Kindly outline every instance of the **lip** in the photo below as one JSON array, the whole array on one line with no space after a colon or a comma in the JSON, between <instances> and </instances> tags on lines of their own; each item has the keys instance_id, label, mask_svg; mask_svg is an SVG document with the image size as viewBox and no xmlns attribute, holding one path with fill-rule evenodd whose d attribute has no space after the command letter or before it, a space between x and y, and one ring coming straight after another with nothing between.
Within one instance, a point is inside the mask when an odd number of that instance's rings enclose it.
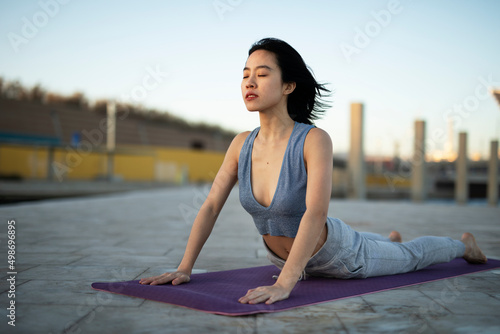
<instances>
[{"instance_id":1,"label":"lip","mask_svg":"<svg viewBox=\"0 0 500 334\"><path fill-rule=\"evenodd\" d=\"M252 92L248 92L245 96L245 100L250 101L255 99L259 96L258 95Z\"/></svg>"}]
</instances>

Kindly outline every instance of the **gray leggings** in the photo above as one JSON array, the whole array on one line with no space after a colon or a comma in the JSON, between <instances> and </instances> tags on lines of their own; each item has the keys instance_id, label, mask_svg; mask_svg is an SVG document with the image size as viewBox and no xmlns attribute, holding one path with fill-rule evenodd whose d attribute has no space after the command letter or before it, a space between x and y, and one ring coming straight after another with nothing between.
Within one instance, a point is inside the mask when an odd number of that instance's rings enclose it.
<instances>
[{"instance_id":1,"label":"gray leggings","mask_svg":"<svg viewBox=\"0 0 500 334\"><path fill-rule=\"evenodd\" d=\"M328 234L325 243L316 254L311 257L304 270L307 275L339 278L343 279L358 278L398 274L418 270L433 264L448 262L458 257L462 257L465 251L465 245L460 241L445 237L426 236L417 238L411 241L402 243L392 242L387 238L373 233L357 232L339 219L329 217L327 221ZM268 252L268 258L275 265L281 269L284 265L285 261L272 252L264 242Z\"/></svg>"}]
</instances>

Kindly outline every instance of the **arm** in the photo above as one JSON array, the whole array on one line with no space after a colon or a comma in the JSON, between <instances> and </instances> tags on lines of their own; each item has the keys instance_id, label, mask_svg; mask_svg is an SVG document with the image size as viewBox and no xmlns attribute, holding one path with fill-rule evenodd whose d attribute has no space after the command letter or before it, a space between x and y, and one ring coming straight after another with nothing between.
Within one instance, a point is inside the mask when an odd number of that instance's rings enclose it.
<instances>
[{"instance_id":1,"label":"arm","mask_svg":"<svg viewBox=\"0 0 500 334\"><path fill-rule=\"evenodd\" d=\"M297 234L286 262L275 284L270 287L261 287L251 290L243 297L239 299L241 303L259 303L264 301L268 304L287 298L294 287L306 265L313 253L325 224L331 195L332 173L332 163L333 157L331 140L327 133L320 129L312 129L306 138L304 146L304 157L306 164L308 177L306 199L306 210L301 220Z\"/></svg>"},{"instance_id":2,"label":"arm","mask_svg":"<svg viewBox=\"0 0 500 334\"><path fill-rule=\"evenodd\" d=\"M331 196L333 151L331 140L327 133L319 129L312 129L304 144L304 155L307 166L308 180L306 198L306 211L303 216L295 239L287 261L278 279L277 283L291 291L298 280L307 263L311 257L316 246L327 219L328 209Z\"/></svg>"},{"instance_id":3,"label":"arm","mask_svg":"<svg viewBox=\"0 0 500 334\"><path fill-rule=\"evenodd\" d=\"M188 282L195 262L203 246L210 235L217 218L237 180L238 164L239 152L248 133L243 133L236 136L229 147L223 162L215 178L210 191L206 199L200 209L194 221L183 258L176 273L168 273L158 276L141 279L140 283L153 285L171 282L175 285L185 282Z\"/></svg>"},{"instance_id":4,"label":"arm","mask_svg":"<svg viewBox=\"0 0 500 334\"><path fill-rule=\"evenodd\" d=\"M197 258L203 246L211 233L217 218L237 180L238 164L238 158L241 147L239 138L237 136L229 148L223 163L216 176L210 191L197 216L194 221L183 258L178 268L179 271L185 272L190 274Z\"/></svg>"}]
</instances>

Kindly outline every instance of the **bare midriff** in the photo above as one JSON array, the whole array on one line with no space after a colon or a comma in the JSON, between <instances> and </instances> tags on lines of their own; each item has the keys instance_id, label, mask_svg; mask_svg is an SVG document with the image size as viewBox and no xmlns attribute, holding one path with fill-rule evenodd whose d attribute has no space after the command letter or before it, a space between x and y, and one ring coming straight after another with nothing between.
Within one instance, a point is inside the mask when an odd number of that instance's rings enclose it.
<instances>
[{"instance_id":1,"label":"bare midriff","mask_svg":"<svg viewBox=\"0 0 500 334\"><path fill-rule=\"evenodd\" d=\"M265 242L270 249L278 256L284 260L287 260L288 256L290 252L295 238L291 237L281 236L274 236L267 234L262 236ZM317 244L313 253L313 255L317 253L326 241L327 237L327 228L325 223Z\"/></svg>"}]
</instances>

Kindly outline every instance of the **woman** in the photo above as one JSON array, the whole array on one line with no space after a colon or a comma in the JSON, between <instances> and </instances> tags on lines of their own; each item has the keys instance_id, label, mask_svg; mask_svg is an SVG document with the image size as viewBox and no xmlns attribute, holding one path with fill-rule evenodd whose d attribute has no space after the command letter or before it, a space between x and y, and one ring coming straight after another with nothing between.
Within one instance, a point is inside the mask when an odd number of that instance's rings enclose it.
<instances>
[{"instance_id":1,"label":"woman","mask_svg":"<svg viewBox=\"0 0 500 334\"><path fill-rule=\"evenodd\" d=\"M401 273L420 269L434 263L447 262L462 255L468 262L485 263L486 258L477 245L471 233L464 233L461 241L440 237L422 237L402 244L400 233L393 231L387 238L371 233L358 233L338 219L327 217L331 191L332 163L332 143L326 132L310 124L326 106L320 100L322 92L329 92L324 86L317 83L297 51L281 40L266 38L253 45L243 71L242 94L247 110L259 112L260 127L251 132L245 132L236 136L231 144L206 200L202 206L194 222L184 256L176 272L141 279L140 283L153 285L171 282L175 285L188 282L196 259L210 234L217 218L233 186L239 179L240 199L243 206L252 216L268 251L268 258L282 270L274 285L252 288L238 302L252 304L264 302L270 304L287 298L298 280L303 279L308 275L342 278L360 278Z\"/></svg>"}]
</instances>

